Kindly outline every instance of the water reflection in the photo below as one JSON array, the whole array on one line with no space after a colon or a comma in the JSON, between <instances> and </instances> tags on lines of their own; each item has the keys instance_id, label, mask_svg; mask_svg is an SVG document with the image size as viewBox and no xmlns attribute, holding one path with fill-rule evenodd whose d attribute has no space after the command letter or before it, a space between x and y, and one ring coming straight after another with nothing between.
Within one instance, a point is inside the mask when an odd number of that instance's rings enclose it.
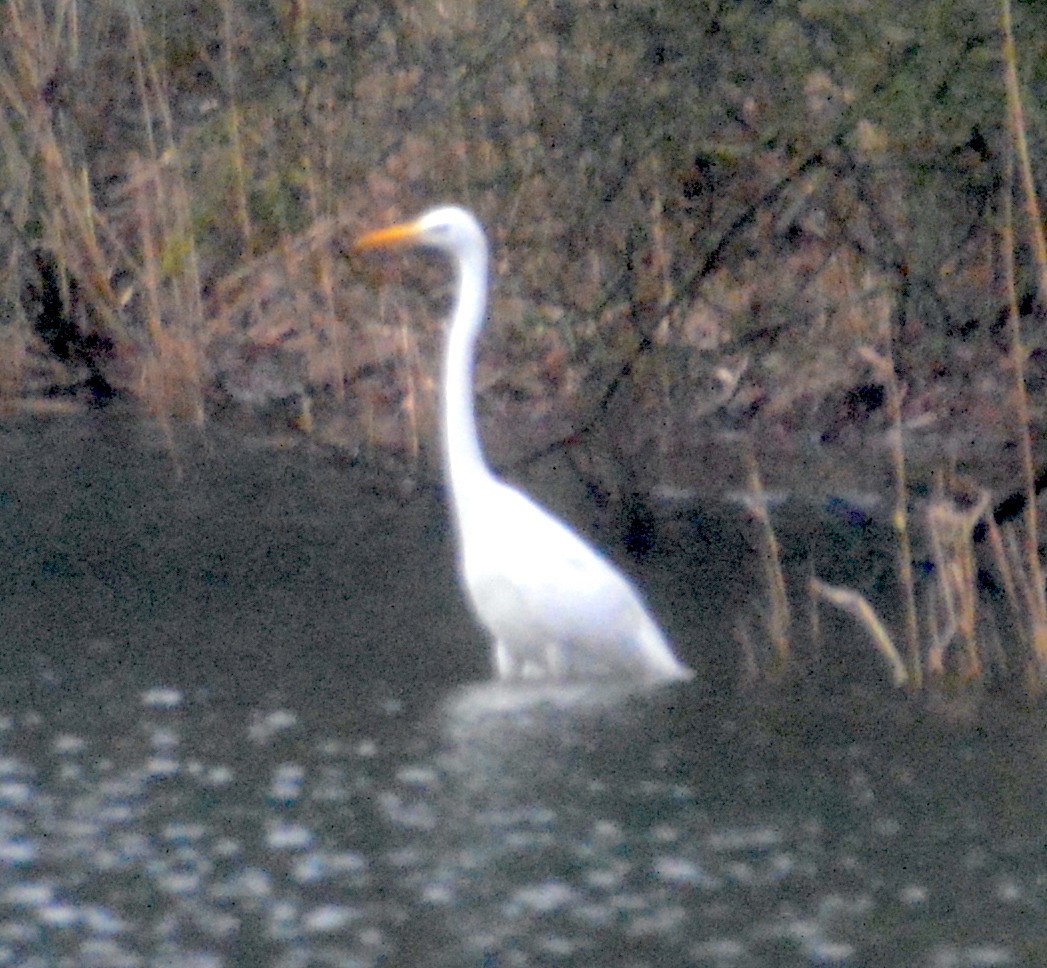
<instances>
[{"instance_id":1,"label":"water reflection","mask_svg":"<svg viewBox=\"0 0 1047 968\"><path fill-rule=\"evenodd\" d=\"M1040 715L1001 708L952 720L907 699L857 694L840 701L796 694L766 701L719 695L711 678L649 691L473 685L487 673L486 646L461 607L436 507L400 509L360 487L346 492L344 471L297 456L226 453L213 479L202 461L194 482L172 485L162 453L130 461L128 441L91 443L39 433L12 442L2 510L0 697L0 966L354 966L709 965L979 966L1044 964L1047 731ZM45 489L34 475L40 465L52 469ZM695 620L692 648L708 630Z\"/></svg>"},{"instance_id":2,"label":"water reflection","mask_svg":"<svg viewBox=\"0 0 1047 968\"><path fill-rule=\"evenodd\" d=\"M676 841L695 818L694 799L667 746L665 723L684 694L680 689L640 690L593 686L512 688L493 683L457 691L444 707L443 804L447 836L441 846L442 863L435 881L438 900L464 915L456 920L461 948L476 963L497 959L499 952L514 951L525 959L578 958L589 964L613 963L625 944L679 951L689 928L686 897L677 888L699 889L706 876L700 867L678 856Z\"/></svg>"},{"instance_id":3,"label":"water reflection","mask_svg":"<svg viewBox=\"0 0 1047 968\"><path fill-rule=\"evenodd\" d=\"M715 965L944 965L1037 964L1045 899L1043 871L1045 741L1042 726L1019 719L996 731L944 729L896 710L887 718L782 706L744 717L688 686L645 694L533 693L524 699L501 686L461 688L432 705L358 693L354 710L323 716L287 705L229 706L158 683L135 694L100 682L79 699L92 716L64 698L3 716L0 733L0 964L141 965L146 958L189 965L569 964L684 963Z\"/></svg>"}]
</instances>

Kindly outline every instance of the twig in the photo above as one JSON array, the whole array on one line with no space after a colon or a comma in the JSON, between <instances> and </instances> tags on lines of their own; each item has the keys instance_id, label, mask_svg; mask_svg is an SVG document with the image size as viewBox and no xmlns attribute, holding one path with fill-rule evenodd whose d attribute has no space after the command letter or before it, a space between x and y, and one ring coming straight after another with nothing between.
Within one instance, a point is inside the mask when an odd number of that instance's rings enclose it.
<instances>
[{"instance_id":1,"label":"twig","mask_svg":"<svg viewBox=\"0 0 1047 968\"><path fill-rule=\"evenodd\" d=\"M895 497L891 519L896 538L899 576L903 596L910 683L917 690L922 684L922 670L911 539L908 526L908 485L902 421L902 392L892 356L886 357L870 347L863 347L858 353L869 363L885 385L889 419L892 427L890 452L892 457ZM892 341L888 333L888 347Z\"/></svg>"},{"instance_id":2,"label":"twig","mask_svg":"<svg viewBox=\"0 0 1047 968\"><path fill-rule=\"evenodd\" d=\"M808 584L812 595L847 612L861 624L870 635L877 650L887 662L892 672L893 683L897 688L909 684L910 676L905 663L895 646L885 627L864 596L855 590L829 585L813 577Z\"/></svg>"},{"instance_id":3,"label":"twig","mask_svg":"<svg viewBox=\"0 0 1047 968\"><path fill-rule=\"evenodd\" d=\"M752 449L747 442L744 453L748 476L749 492L747 503L750 512L760 525L765 547L764 563L770 599L770 610L768 629L778 662L778 673L783 672L788 664L791 650L790 641L791 614L781 562L781 550L767 508L767 498Z\"/></svg>"},{"instance_id":4,"label":"twig","mask_svg":"<svg viewBox=\"0 0 1047 968\"><path fill-rule=\"evenodd\" d=\"M1004 193L1004 217L1001 229L1005 276L1008 289L1008 325L1017 417L1021 428L1020 441L1026 497L1024 539L1025 564L1032 592L1030 606L1031 641L1041 675L1047 675L1047 594L1039 551L1038 511L1036 504L1036 475L1032 452L1032 427L1025 381L1026 350L1022 339L1017 301L1014 260L1014 237L1012 204L1013 158L1009 156L1007 189ZM1022 184L1029 238L1037 270L1041 298L1047 297L1047 251L1026 136L1026 129L1017 74L1017 63L1009 0L1001 0L1001 19L1005 86L1007 94L1009 127Z\"/></svg>"}]
</instances>

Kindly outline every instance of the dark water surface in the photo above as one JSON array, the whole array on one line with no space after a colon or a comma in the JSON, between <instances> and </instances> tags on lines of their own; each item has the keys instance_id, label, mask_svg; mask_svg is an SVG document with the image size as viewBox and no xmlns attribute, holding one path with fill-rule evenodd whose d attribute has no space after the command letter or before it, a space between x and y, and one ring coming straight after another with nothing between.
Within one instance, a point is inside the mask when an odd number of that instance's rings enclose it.
<instances>
[{"instance_id":1,"label":"dark water surface","mask_svg":"<svg viewBox=\"0 0 1047 968\"><path fill-rule=\"evenodd\" d=\"M486 684L486 646L457 597L443 516L436 498L397 502L327 455L277 452L228 440L180 446L178 473L163 445L138 427L101 420L0 430L0 610L0 965L23 966L514 966L1047 965L1047 732L1039 715L993 708L966 722L931 714L901 699L779 701L748 709L721 684L701 680L644 695L590 690L510 690ZM699 659L710 628L698 609L667 621L683 655ZM648 578L656 604L659 573Z\"/></svg>"}]
</instances>

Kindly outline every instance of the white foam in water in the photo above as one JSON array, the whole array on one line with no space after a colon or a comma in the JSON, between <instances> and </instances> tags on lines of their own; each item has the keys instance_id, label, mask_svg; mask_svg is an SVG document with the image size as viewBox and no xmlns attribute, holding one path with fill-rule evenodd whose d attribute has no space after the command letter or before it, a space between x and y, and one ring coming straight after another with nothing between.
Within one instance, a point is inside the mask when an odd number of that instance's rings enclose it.
<instances>
[{"instance_id":1,"label":"white foam in water","mask_svg":"<svg viewBox=\"0 0 1047 968\"><path fill-rule=\"evenodd\" d=\"M653 867L656 875L659 879L671 884L694 886L707 885L713 882L698 865L683 857L663 856L655 859Z\"/></svg>"},{"instance_id":2,"label":"white foam in water","mask_svg":"<svg viewBox=\"0 0 1047 968\"><path fill-rule=\"evenodd\" d=\"M128 923L106 908L92 905L84 908L82 912L82 919L91 932L98 935L107 936L117 935L128 930Z\"/></svg>"},{"instance_id":3,"label":"white foam in water","mask_svg":"<svg viewBox=\"0 0 1047 968\"><path fill-rule=\"evenodd\" d=\"M270 848L278 850L302 850L312 845L315 839L314 834L308 828L295 824L279 824L271 827L267 832L266 843Z\"/></svg>"},{"instance_id":4,"label":"white foam in water","mask_svg":"<svg viewBox=\"0 0 1047 968\"><path fill-rule=\"evenodd\" d=\"M305 777L305 771L303 767L297 764L281 764L275 770L271 783L269 797L271 801L282 803L290 803L299 799L302 794Z\"/></svg>"},{"instance_id":5,"label":"white foam in water","mask_svg":"<svg viewBox=\"0 0 1047 968\"><path fill-rule=\"evenodd\" d=\"M168 778L177 774L179 770L180 765L178 760L169 756L155 756L148 759L145 764L145 769L148 776L152 779L159 779Z\"/></svg>"},{"instance_id":6,"label":"white foam in water","mask_svg":"<svg viewBox=\"0 0 1047 968\"><path fill-rule=\"evenodd\" d=\"M143 705L149 708L158 709L173 709L182 705L184 701L184 695L180 689L166 687L154 687L143 692L140 698Z\"/></svg>"},{"instance_id":7,"label":"white foam in water","mask_svg":"<svg viewBox=\"0 0 1047 968\"><path fill-rule=\"evenodd\" d=\"M353 908L341 905L324 905L307 912L303 920L303 926L306 931L314 933L327 933L339 931L351 922L361 917L360 912Z\"/></svg>"},{"instance_id":8,"label":"white foam in water","mask_svg":"<svg viewBox=\"0 0 1047 968\"><path fill-rule=\"evenodd\" d=\"M60 902L41 905L37 911L37 918L44 924L51 927L68 928L78 923L81 918L79 910L71 904Z\"/></svg>"},{"instance_id":9,"label":"white foam in water","mask_svg":"<svg viewBox=\"0 0 1047 968\"><path fill-rule=\"evenodd\" d=\"M22 838L0 839L0 863L11 866L21 866L32 862L38 857L39 851L35 843L28 839Z\"/></svg>"},{"instance_id":10,"label":"white foam in water","mask_svg":"<svg viewBox=\"0 0 1047 968\"><path fill-rule=\"evenodd\" d=\"M166 825L161 832L161 836L165 841L183 843L197 843L206 837L208 829L204 824L196 823L179 822Z\"/></svg>"},{"instance_id":11,"label":"white foam in water","mask_svg":"<svg viewBox=\"0 0 1047 968\"><path fill-rule=\"evenodd\" d=\"M73 754L81 752L86 748L87 742L83 737L65 734L61 734L56 736L53 742L53 746L56 752L60 754Z\"/></svg>"},{"instance_id":12,"label":"white foam in water","mask_svg":"<svg viewBox=\"0 0 1047 968\"><path fill-rule=\"evenodd\" d=\"M248 737L253 741L259 743L267 743L280 734L292 729L298 725L298 717L292 710L278 709L265 714L253 713L248 728Z\"/></svg>"},{"instance_id":13,"label":"white foam in water","mask_svg":"<svg viewBox=\"0 0 1047 968\"><path fill-rule=\"evenodd\" d=\"M26 881L9 887L3 892L2 898L4 903L15 906L36 907L49 903L54 899L55 889L53 884L41 881Z\"/></svg>"},{"instance_id":14,"label":"white foam in water","mask_svg":"<svg viewBox=\"0 0 1047 968\"><path fill-rule=\"evenodd\" d=\"M11 780L9 781L0 781L0 804L12 807L27 804L32 796L32 787L28 784L19 780Z\"/></svg>"},{"instance_id":15,"label":"white foam in water","mask_svg":"<svg viewBox=\"0 0 1047 968\"><path fill-rule=\"evenodd\" d=\"M378 753L378 745L372 740L362 740L356 745L355 750L356 755L362 758L374 758Z\"/></svg>"},{"instance_id":16,"label":"white foam in water","mask_svg":"<svg viewBox=\"0 0 1047 968\"><path fill-rule=\"evenodd\" d=\"M396 778L402 783L413 786L426 788L436 786L439 780L439 773L431 767L422 765L403 766L397 771Z\"/></svg>"},{"instance_id":17,"label":"white foam in water","mask_svg":"<svg viewBox=\"0 0 1047 968\"><path fill-rule=\"evenodd\" d=\"M314 883L342 878L347 875L356 876L364 874L368 867L367 859L361 854L353 852L330 853L314 851L306 854L299 858L292 869L292 875L299 883Z\"/></svg>"},{"instance_id":18,"label":"white foam in water","mask_svg":"<svg viewBox=\"0 0 1047 968\"><path fill-rule=\"evenodd\" d=\"M514 892L510 900L510 906L537 913L546 913L566 907L576 900L577 893L571 886L561 881L547 881L523 887Z\"/></svg>"},{"instance_id":19,"label":"white foam in water","mask_svg":"<svg viewBox=\"0 0 1047 968\"><path fill-rule=\"evenodd\" d=\"M272 895L272 877L267 871L254 867L245 867L215 887L214 892L216 897L240 900L260 899Z\"/></svg>"}]
</instances>

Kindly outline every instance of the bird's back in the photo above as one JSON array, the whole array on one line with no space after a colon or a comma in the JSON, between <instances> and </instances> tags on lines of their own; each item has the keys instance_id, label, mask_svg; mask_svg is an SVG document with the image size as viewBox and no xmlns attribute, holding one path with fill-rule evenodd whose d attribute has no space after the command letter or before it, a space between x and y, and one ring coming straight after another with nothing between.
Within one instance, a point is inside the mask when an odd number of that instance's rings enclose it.
<instances>
[{"instance_id":1,"label":"bird's back","mask_svg":"<svg viewBox=\"0 0 1047 968\"><path fill-rule=\"evenodd\" d=\"M626 676L661 679L685 677L688 673L673 655L662 634L627 577L572 530L519 491L499 481L491 481L491 491L470 507L463 502L461 528L463 577L475 611L495 639L499 673L504 677L526 675L557 678L584 678Z\"/></svg>"}]
</instances>

